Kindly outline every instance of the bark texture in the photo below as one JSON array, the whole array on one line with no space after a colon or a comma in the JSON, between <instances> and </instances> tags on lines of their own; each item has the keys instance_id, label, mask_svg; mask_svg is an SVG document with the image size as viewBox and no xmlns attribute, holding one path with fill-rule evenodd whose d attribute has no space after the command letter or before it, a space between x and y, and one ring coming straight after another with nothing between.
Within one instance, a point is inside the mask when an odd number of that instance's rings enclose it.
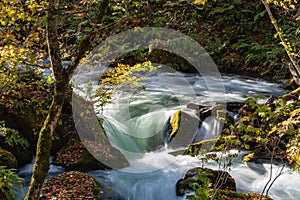
<instances>
[{"instance_id":1,"label":"bark texture","mask_svg":"<svg viewBox=\"0 0 300 200\"><path fill-rule=\"evenodd\" d=\"M49 0L47 16L47 38L48 50L51 62L51 66L54 74L54 96L46 119L40 131L37 146L36 157L29 189L27 194L24 200L38 200L40 197L41 190L50 167L50 152L52 144L52 139L57 123L57 122L61 115L61 111L63 106L69 82L74 72L80 61L86 54L92 46L91 38L93 37L93 33L88 35L84 44L79 46L77 54L66 70L62 65L62 59L59 47L57 27L57 20L59 8L59 0ZM101 4L98 17L97 15L97 22L101 22L106 12L109 2L108 0L104 0Z\"/></svg>"}]
</instances>

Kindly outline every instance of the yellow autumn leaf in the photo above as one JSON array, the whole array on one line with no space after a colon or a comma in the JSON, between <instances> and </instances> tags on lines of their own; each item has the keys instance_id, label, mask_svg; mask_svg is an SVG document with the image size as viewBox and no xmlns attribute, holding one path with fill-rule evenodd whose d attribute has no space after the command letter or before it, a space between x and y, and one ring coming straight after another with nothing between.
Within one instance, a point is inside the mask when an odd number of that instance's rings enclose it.
<instances>
[{"instance_id":1,"label":"yellow autumn leaf","mask_svg":"<svg viewBox=\"0 0 300 200\"><path fill-rule=\"evenodd\" d=\"M205 5L206 4L208 0L195 0L191 2L194 4L197 5Z\"/></svg>"},{"instance_id":2,"label":"yellow autumn leaf","mask_svg":"<svg viewBox=\"0 0 300 200\"><path fill-rule=\"evenodd\" d=\"M35 37L34 40L34 42L39 42L40 40L40 38L39 37Z\"/></svg>"}]
</instances>

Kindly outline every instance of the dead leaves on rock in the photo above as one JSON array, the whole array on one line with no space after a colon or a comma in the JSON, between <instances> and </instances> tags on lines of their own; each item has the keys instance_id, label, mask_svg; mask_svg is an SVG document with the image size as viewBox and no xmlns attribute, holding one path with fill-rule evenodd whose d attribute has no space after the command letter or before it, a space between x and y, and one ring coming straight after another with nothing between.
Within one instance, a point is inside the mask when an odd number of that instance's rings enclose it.
<instances>
[{"instance_id":1,"label":"dead leaves on rock","mask_svg":"<svg viewBox=\"0 0 300 200\"><path fill-rule=\"evenodd\" d=\"M71 165L78 163L82 155L86 150L84 147L83 143L75 140L76 139L71 139L65 148L62 148L58 153L57 151L57 155L55 159L55 164L62 165L68 167Z\"/></svg>"},{"instance_id":2,"label":"dead leaves on rock","mask_svg":"<svg viewBox=\"0 0 300 200\"><path fill-rule=\"evenodd\" d=\"M87 200L91 200L95 199L94 195L96 191L95 189L98 185L94 178L85 173L76 171L70 171L56 176L51 179L45 183L42 189L42 199L61 200L69 200L67 199L74 200L79 200L83 199Z\"/></svg>"}]
</instances>

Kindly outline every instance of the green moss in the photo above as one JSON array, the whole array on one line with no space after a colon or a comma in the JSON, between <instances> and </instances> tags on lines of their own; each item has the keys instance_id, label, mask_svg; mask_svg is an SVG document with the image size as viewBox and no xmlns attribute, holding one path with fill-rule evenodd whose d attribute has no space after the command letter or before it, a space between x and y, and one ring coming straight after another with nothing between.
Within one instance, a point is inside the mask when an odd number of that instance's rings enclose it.
<instances>
[{"instance_id":1,"label":"green moss","mask_svg":"<svg viewBox=\"0 0 300 200\"><path fill-rule=\"evenodd\" d=\"M179 129L181 116L181 110L178 110L173 116L172 120L171 121L172 132L170 134L170 138L173 138L175 136Z\"/></svg>"},{"instance_id":2,"label":"green moss","mask_svg":"<svg viewBox=\"0 0 300 200\"><path fill-rule=\"evenodd\" d=\"M238 192L227 190L219 190L217 194L217 197L215 199L219 200L230 199L251 199L253 200L258 199L260 198L260 194L251 194ZM272 198L266 197L261 198L264 199L270 199Z\"/></svg>"},{"instance_id":3,"label":"green moss","mask_svg":"<svg viewBox=\"0 0 300 200\"><path fill-rule=\"evenodd\" d=\"M195 143L189 145L187 149L185 150L185 154L191 155L192 156L196 156L202 153L206 153L201 151L205 150L206 149L201 147L205 145L208 146L212 146L212 144L215 144L218 139L216 137L215 139L203 140L199 142Z\"/></svg>"}]
</instances>

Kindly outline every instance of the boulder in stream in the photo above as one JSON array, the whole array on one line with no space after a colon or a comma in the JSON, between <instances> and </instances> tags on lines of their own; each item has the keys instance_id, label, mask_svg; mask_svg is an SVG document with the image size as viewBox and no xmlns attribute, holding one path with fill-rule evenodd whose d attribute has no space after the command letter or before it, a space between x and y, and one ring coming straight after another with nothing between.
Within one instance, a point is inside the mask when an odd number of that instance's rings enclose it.
<instances>
[{"instance_id":1,"label":"boulder in stream","mask_svg":"<svg viewBox=\"0 0 300 200\"><path fill-rule=\"evenodd\" d=\"M234 191L236 190L236 185L235 181L230 175L228 172L220 170L214 170L206 168L197 167L187 171L184 177L185 178L180 179L176 184L176 192L178 196L183 196L186 192L193 191L194 191L193 186L193 184L198 184L199 186L203 186L204 184L204 179L208 179L208 180L210 184L209 188L215 188Z\"/></svg>"},{"instance_id":2,"label":"boulder in stream","mask_svg":"<svg viewBox=\"0 0 300 200\"><path fill-rule=\"evenodd\" d=\"M71 139L69 143L58 152L53 163L54 164L63 166L71 170L78 170L82 171L93 170L99 170L115 168L123 168L129 166L127 159L123 155L119 153L117 149L116 149L110 145L105 146L98 143L88 142L82 142L75 139ZM88 149L94 148L92 152L96 154L91 154L86 148L87 143L89 145ZM100 161L104 160L107 162L103 163ZM113 163L113 166L108 164Z\"/></svg>"}]
</instances>

